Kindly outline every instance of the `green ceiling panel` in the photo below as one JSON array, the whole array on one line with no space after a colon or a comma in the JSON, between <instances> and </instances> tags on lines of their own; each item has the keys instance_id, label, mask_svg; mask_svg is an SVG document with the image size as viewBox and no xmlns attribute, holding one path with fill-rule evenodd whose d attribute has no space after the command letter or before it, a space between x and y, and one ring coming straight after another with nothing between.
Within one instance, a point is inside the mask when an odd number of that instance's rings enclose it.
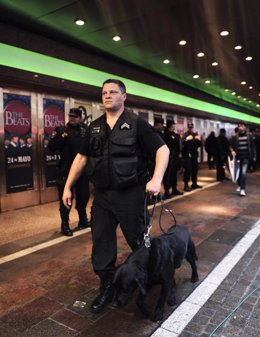
<instances>
[{"instance_id":1,"label":"green ceiling panel","mask_svg":"<svg viewBox=\"0 0 260 337\"><path fill-rule=\"evenodd\" d=\"M0 44L0 65L28 71L34 73L46 75L98 87L108 78L120 78L125 84L127 88L127 93L151 99L155 99L162 102L173 104L225 117L244 120L251 123L260 124L260 118L241 112L210 103L199 100L169 91L121 77L119 77L113 74L101 71L77 64L41 54L1 43Z\"/></svg>"}]
</instances>

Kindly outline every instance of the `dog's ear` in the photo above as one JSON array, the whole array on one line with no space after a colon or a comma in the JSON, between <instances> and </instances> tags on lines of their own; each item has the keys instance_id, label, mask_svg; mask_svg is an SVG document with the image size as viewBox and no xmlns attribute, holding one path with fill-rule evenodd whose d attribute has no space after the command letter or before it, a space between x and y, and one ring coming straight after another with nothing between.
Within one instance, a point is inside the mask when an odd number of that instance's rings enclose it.
<instances>
[{"instance_id":1,"label":"dog's ear","mask_svg":"<svg viewBox=\"0 0 260 337\"><path fill-rule=\"evenodd\" d=\"M145 296L147 292L146 288L147 282L147 277L146 273L142 272L139 271L136 275L135 279L140 290L141 294Z\"/></svg>"}]
</instances>

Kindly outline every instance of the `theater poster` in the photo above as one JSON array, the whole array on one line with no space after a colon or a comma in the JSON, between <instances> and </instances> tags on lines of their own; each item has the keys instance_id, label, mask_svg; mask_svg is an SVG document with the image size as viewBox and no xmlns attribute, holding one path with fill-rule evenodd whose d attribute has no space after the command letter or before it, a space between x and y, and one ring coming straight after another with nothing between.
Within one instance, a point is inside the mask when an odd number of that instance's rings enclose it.
<instances>
[{"instance_id":1,"label":"theater poster","mask_svg":"<svg viewBox=\"0 0 260 337\"><path fill-rule=\"evenodd\" d=\"M4 113L4 128L5 140L4 138L5 156L6 182L6 193L12 193L19 192L33 189L33 158L32 145L31 122L31 97L27 96L8 93L3 93Z\"/></svg>"},{"instance_id":2,"label":"theater poster","mask_svg":"<svg viewBox=\"0 0 260 337\"><path fill-rule=\"evenodd\" d=\"M44 158L43 159L45 167L45 175L46 187L56 186L57 165L59 158L59 154L51 152L48 147L48 144L52 133L56 128L65 124L65 118L64 109L65 105L64 101L51 99L43 99L43 108L44 128L43 151Z\"/></svg>"}]
</instances>

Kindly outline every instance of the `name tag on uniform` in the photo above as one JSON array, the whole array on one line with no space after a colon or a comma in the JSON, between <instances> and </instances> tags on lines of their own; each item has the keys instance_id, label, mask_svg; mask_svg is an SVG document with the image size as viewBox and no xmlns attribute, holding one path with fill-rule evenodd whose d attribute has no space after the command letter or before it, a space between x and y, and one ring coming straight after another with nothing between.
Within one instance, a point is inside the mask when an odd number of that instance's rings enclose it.
<instances>
[{"instance_id":1,"label":"name tag on uniform","mask_svg":"<svg viewBox=\"0 0 260 337\"><path fill-rule=\"evenodd\" d=\"M124 122L124 123L120 125L120 129L122 130L126 129L124 130L130 130L131 129L131 125L126 122Z\"/></svg>"},{"instance_id":2,"label":"name tag on uniform","mask_svg":"<svg viewBox=\"0 0 260 337\"><path fill-rule=\"evenodd\" d=\"M91 131L92 134L99 134L101 130L101 127L99 126L95 127L93 127Z\"/></svg>"}]
</instances>

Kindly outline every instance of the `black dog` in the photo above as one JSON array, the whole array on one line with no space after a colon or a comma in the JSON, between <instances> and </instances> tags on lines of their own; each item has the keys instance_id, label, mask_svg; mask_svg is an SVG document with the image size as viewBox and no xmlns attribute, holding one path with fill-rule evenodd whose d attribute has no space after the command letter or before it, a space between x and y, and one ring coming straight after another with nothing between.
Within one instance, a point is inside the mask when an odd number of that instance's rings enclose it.
<instances>
[{"instance_id":1,"label":"black dog","mask_svg":"<svg viewBox=\"0 0 260 337\"><path fill-rule=\"evenodd\" d=\"M140 310L146 317L150 317L154 321L161 321L163 317L163 313L166 300L171 307L176 303L175 294L175 282L174 278L175 270L180 267L184 258L190 263L192 270L191 282L198 282L198 275L195 261L197 258L195 247L188 229L182 226L178 225L170 228L168 232L157 237L151 238L151 248L146 248L145 246L141 246L130 255L124 263L117 268L114 278L114 284L116 291L114 306L121 307L126 305L136 289L139 288L139 292L136 303ZM154 313L151 314L144 302L146 296L153 284L161 284L161 288L160 295Z\"/></svg>"}]
</instances>

